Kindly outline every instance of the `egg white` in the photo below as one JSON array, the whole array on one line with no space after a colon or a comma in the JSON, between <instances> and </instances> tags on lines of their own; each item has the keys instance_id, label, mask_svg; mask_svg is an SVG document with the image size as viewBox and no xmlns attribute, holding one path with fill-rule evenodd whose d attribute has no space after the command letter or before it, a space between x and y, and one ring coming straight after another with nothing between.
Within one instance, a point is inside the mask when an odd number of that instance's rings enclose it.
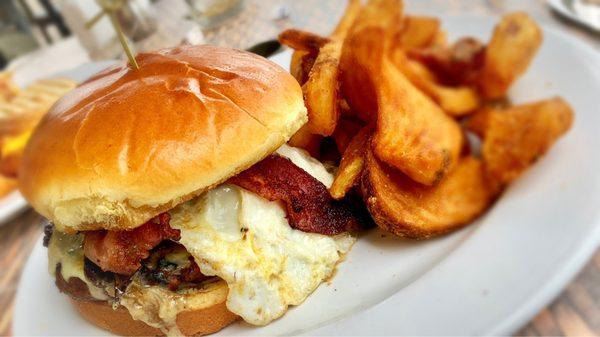
<instances>
[{"instance_id":1,"label":"egg white","mask_svg":"<svg viewBox=\"0 0 600 337\"><path fill-rule=\"evenodd\" d=\"M181 242L195 259L203 274L222 278L228 284L229 290L227 302L228 309L243 318L246 322L257 325L264 325L284 314L289 305L298 305L332 274L338 261L348 252L355 240L349 233L331 236L303 232L291 228L288 223L285 210L279 202L272 202L239 187L225 184L211 190L196 199L180 205L171 211L171 226L181 231ZM322 165L299 150L286 146L283 153L297 165L327 182L332 178Z\"/></svg>"}]
</instances>

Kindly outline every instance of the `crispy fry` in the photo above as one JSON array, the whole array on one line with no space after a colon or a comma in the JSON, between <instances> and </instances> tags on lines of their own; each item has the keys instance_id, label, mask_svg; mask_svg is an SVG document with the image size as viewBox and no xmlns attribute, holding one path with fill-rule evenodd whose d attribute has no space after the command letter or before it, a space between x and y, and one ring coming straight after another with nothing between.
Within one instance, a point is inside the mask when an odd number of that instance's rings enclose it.
<instances>
[{"instance_id":1,"label":"crispy fry","mask_svg":"<svg viewBox=\"0 0 600 337\"><path fill-rule=\"evenodd\" d=\"M17 180L13 178L7 177L0 175L0 197L4 197L5 196L16 189L18 184Z\"/></svg>"},{"instance_id":2,"label":"crispy fry","mask_svg":"<svg viewBox=\"0 0 600 337\"><path fill-rule=\"evenodd\" d=\"M447 34L444 30L440 29L439 29L431 44L431 47L436 48L446 48L448 45L448 41Z\"/></svg>"},{"instance_id":3,"label":"crispy fry","mask_svg":"<svg viewBox=\"0 0 600 337\"><path fill-rule=\"evenodd\" d=\"M322 46L309 74L308 80L303 87L304 95L309 117L308 125L311 132L325 136L329 136L334 132L340 113L338 104L340 87L339 82L339 64L344 40L351 25L354 21L362 6L359 0L350 0L341 20L332 35L331 40Z\"/></svg>"},{"instance_id":4,"label":"crispy fry","mask_svg":"<svg viewBox=\"0 0 600 337\"><path fill-rule=\"evenodd\" d=\"M418 88L440 105L441 108L450 115L456 117L463 116L472 112L479 106L480 101L476 90L468 86L452 87L444 86L438 83L435 75L424 66L418 62L408 59L405 55L403 50L397 48L391 52L391 59L396 67Z\"/></svg>"},{"instance_id":5,"label":"crispy fry","mask_svg":"<svg viewBox=\"0 0 600 337\"><path fill-rule=\"evenodd\" d=\"M338 123L337 127L332 136L336 144L337 148L340 153L344 153L348 145L353 138L363 127L363 123L353 118L341 118Z\"/></svg>"},{"instance_id":6,"label":"crispy fry","mask_svg":"<svg viewBox=\"0 0 600 337\"><path fill-rule=\"evenodd\" d=\"M490 110L486 126L484 140L482 148L482 156L489 176L491 180L501 186L508 184L516 178L538 159L571 127L574 117L572 109L563 99L558 97L533 103L515 106L505 110Z\"/></svg>"},{"instance_id":7,"label":"crispy fry","mask_svg":"<svg viewBox=\"0 0 600 337\"><path fill-rule=\"evenodd\" d=\"M486 129L488 128L490 117L494 108L489 106L487 106L480 109L469 118L464 125L467 130L472 132L478 136L483 139L485 135Z\"/></svg>"},{"instance_id":8,"label":"crispy fry","mask_svg":"<svg viewBox=\"0 0 600 337\"><path fill-rule=\"evenodd\" d=\"M417 60L422 63L435 73L436 77L440 79L442 83L447 84L452 86L476 84L477 79L483 65L485 52L485 46L479 41L470 37L466 37L458 40L449 47L432 47L424 49L410 50L407 52L409 57Z\"/></svg>"},{"instance_id":9,"label":"crispy fry","mask_svg":"<svg viewBox=\"0 0 600 337\"><path fill-rule=\"evenodd\" d=\"M307 74L304 74L302 60L304 56L309 55L309 53L304 51L296 50L292 54L290 64L290 72L294 77L301 85L305 82L304 77L307 77Z\"/></svg>"},{"instance_id":10,"label":"crispy fry","mask_svg":"<svg viewBox=\"0 0 600 337\"><path fill-rule=\"evenodd\" d=\"M335 129L339 115L338 103L339 89L339 63L343 41L339 40L334 40L321 48L309 75L308 81L303 86L304 97L308 112L309 120L307 124L312 133L328 136L332 134Z\"/></svg>"},{"instance_id":11,"label":"crispy fry","mask_svg":"<svg viewBox=\"0 0 600 337\"><path fill-rule=\"evenodd\" d=\"M430 46L435 40L440 28L440 23L439 18L423 16L406 16L403 21L402 27L399 36L399 41L404 49L423 48Z\"/></svg>"},{"instance_id":12,"label":"crispy fry","mask_svg":"<svg viewBox=\"0 0 600 337\"><path fill-rule=\"evenodd\" d=\"M3 140L0 153L0 174L10 177L18 177L18 171L21 161L24 149L31 135L32 131L31 129L18 135L5 137Z\"/></svg>"},{"instance_id":13,"label":"crispy fry","mask_svg":"<svg viewBox=\"0 0 600 337\"><path fill-rule=\"evenodd\" d=\"M0 102L8 102L15 98L21 90L17 86L12 79L13 73L8 71L0 72Z\"/></svg>"},{"instance_id":14,"label":"crispy fry","mask_svg":"<svg viewBox=\"0 0 600 337\"><path fill-rule=\"evenodd\" d=\"M292 136L288 142L290 146L301 148L307 151L312 157L319 158L321 141L323 138L322 136L311 133L307 125L305 124Z\"/></svg>"},{"instance_id":15,"label":"crispy fry","mask_svg":"<svg viewBox=\"0 0 600 337\"><path fill-rule=\"evenodd\" d=\"M331 35L331 39L344 39L362 8L361 0L348 0L347 6L341 18L336 27Z\"/></svg>"},{"instance_id":16,"label":"crispy fry","mask_svg":"<svg viewBox=\"0 0 600 337\"><path fill-rule=\"evenodd\" d=\"M394 38L395 29L400 25L402 16L403 2L394 0L371 0L362 9L356 19L343 45L340 63L342 92L352 110L364 121L372 121L376 119L377 103L377 95L375 89L376 74L380 74L381 61L390 40Z\"/></svg>"},{"instance_id":17,"label":"crispy fry","mask_svg":"<svg viewBox=\"0 0 600 337\"><path fill-rule=\"evenodd\" d=\"M4 156L0 161L0 174L6 177L17 178L18 174L19 167L22 159L22 153L15 153L8 156Z\"/></svg>"},{"instance_id":18,"label":"crispy fry","mask_svg":"<svg viewBox=\"0 0 600 337\"><path fill-rule=\"evenodd\" d=\"M414 180L425 185L431 185L439 182L456 162L461 151L463 136L458 123L449 117L433 102L410 83L405 76L384 58L382 73L378 77L377 88L379 105L378 110L377 125L373 140L374 151L378 158L400 170Z\"/></svg>"},{"instance_id":19,"label":"crispy fry","mask_svg":"<svg viewBox=\"0 0 600 337\"><path fill-rule=\"evenodd\" d=\"M323 45L330 41L330 39L313 33L296 29L287 29L279 34L278 39L280 43L289 47L296 50L300 50L316 54Z\"/></svg>"},{"instance_id":20,"label":"crispy fry","mask_svg":"<svg viewBox=\"0 0 600 337\"><path fill-rule=\"evenodd\" d=\"M368 143L371 132L371 128L367 126L361 129L352 139L343 153L340 165L337 171L332 185L330 189L331 196L335 199L342 199L350 189L358 184L364 164L364 151Z\"/></svg>"},{"instance_id":21,"label":"crispy fry","mask_svg":"<svg viewBox=\"0 0 600 337\"><path fill-rule=\"evenodd\" d=\"M485 97L490 99L499 98L505 95L509 87L518 77L524 73L531 62L542 42L542 32L538 25L526 14L522 12L516 12L504 16L500 22L495 28L491 40L486 49L484 64L479 82L481 91Z\"/></svg>"},{"instance_id":22,"label":"crispy fry","mask_svg":"<svg viewBox=\"0 0 600 337\"><path fill-rule=\"evenodd\" d=\"M487 209L493 198L487 187L484 177L483 166L480 160L470 156L462 158L445 179L435 186L425 186L417 183L401 173L379 161L371 151L367 150L361 185L364 200L373 218L378 226L399 236L416 239L423 239L449 232L465 225Z\"/></svg>"},{"instance_id":23,"label":"crispy fry","mask_svg":"<svg viewBox=\"0 0 600 337\"><path fill-rule=\"evenodd\" d=\"M295 51L292 55L290 70L292 74L298 81L301 85L305 84L308 80L310 72L315 62L317 56L313 54L307 52L301 51Z\"/></svg>"},{"instance_id":24,"label":"crispy fry","mask_svg":"<svg viewBox=\"0 0 600 337\"><path fill-rule=\"evenodd\" d=\"M462 141L462 134L457 123L450 118L434 103L411 84L390 62L386 56L392 40L395 26L401 20L402 2L391 0L373 0L368 3L358 17L344 44L342 55L342 85L345 96L351 108L355 110L363 120L378 120L374 138L374 151L381 160L396 167L415 180L424 184L433 184L440 180L456 160L460 152Z\"/></svg>"}]
</instances>

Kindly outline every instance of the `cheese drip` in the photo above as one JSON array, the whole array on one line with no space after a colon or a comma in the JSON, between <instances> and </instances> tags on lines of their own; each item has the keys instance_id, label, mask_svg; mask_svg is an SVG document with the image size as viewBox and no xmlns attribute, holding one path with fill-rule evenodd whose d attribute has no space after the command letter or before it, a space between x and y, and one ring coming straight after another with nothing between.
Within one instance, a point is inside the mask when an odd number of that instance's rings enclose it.
<instances>
[{"instance_id":1,"label":"cheese drip","mask_svg":"<svg viewBox=\"0 0 600 337\"><path fill-rule=\"evenodd\" d=\"M177 318L178 314L184 311L197 310L212 306L216 303L221 303L226 296L228 289L223 285L223 281L216 278L207 280L195 288L190 288L182 291L174 292L162 286L152 286L144 284L138 276L134 276L132 281L125 291L120 300L120 304L126 308L134 319L142 321L148 325L159 329L168 336L181 336L182 334L177 325Z\"/></svg>"},{"instance_id":2,"label":"cheese drip","mask_svg":"<svg viewBox=\"0 0 600 337\"><path fill-rule=\"evenodd\" d=\"M55 276L56 267L60 262L61 268L61 276L67 283L70 278L78 278L86 284L92 297L99 300L107 300L109 299L104 290L96 286L89 281L85 275L84 269L83 234L68 234L57 231L54 231L48 244L49 271L52 276Z\"/></svg>"}]
</instances>

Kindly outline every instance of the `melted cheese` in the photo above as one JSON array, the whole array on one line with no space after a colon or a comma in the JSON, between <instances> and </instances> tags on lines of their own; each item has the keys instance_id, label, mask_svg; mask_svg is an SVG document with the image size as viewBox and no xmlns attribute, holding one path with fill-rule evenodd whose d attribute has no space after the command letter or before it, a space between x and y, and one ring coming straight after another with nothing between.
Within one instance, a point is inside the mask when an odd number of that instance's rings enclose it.
<instances>
[{"instance_id":1,"label":"melted cheese","mask_svg":"<svg viewBox=\"0 0 600 337\"><path fill-rule=\"evenodd\" d=\"M120 304L127 308L132 317L160 330L168 336L181 336L182 334L177 325L177 315L181 312L187 310L199 310L213 305L222 301L226 296L228 289L223 285L223 281L215 278L204 282L198 287L176 292L171 291L163 286L153 286L145 285L135 276L120 299ZM210 291L210 296L202 296Z\"/></svg>"},{"instance_id":2,"label":"melted cheese","mask_svg":"<svg viewBox=\"0 0 600 337\"><path fill-rule=\"evenodd\" d=\"M85 277L84 268L83 235L79 234L66 234L58 231L54 231L48 244L49 270L50 274L55 276L56 267L60 262L61 268L61 275L66 282L73 277L81 280L86 283L91 296L99 300L107 300L108 298L103 289L98 287L93 284Z\"/></svg>"},{"instance_id":3,"label":"melted cheese","mask_svg":"<svg viewBox=\"0 0 600 337\"><path fill-rule=\"evenodd\" d=\"M301 168L325 185L329 189L333 182L334 178L332 174L326 170L322 163L312 157L306 152L303 150L284 144L276 152L280 155L289 159L297 166Z\"/></svg>"}]
</instances>

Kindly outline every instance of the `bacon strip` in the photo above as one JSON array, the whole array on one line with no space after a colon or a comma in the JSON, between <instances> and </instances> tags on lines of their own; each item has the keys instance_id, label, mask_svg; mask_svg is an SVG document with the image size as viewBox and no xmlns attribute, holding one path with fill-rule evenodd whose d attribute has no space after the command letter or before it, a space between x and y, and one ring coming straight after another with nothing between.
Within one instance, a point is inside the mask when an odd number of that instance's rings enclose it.
<instances>
[{"instance_id":1,"label":"bacon strip","mask_svg":"<svg viewBox=\"0 0 600 337\"><path fill-rule=\"evenodd\" d=\"M271 155L228 181L272 201L281 201L286 205L288 221L291 227L306 232L333 235L352 230L356 230L362 225L360 220L352 212L346 204L332 199L325 185L294 164L288 159L278 155Z\"/></svg>"},{"instance_id":2,"label":"bacon strip","mask_svg":"<svg viewBox=\"0 0 600 337\"><path fill-rule=\"evenodd\" d=\"M84 245L84 252L85 256L97 265L104 271L108 271L123 275L131 275L141 267L140 261L149 256L149 251L163 241L169 239L178 240L180 236L179 230L173 229L169 226L170 216L168 213L162 213L156 218L130 231L110 231L102 230L85 232Z\"/></svg>"}]
</instances>

